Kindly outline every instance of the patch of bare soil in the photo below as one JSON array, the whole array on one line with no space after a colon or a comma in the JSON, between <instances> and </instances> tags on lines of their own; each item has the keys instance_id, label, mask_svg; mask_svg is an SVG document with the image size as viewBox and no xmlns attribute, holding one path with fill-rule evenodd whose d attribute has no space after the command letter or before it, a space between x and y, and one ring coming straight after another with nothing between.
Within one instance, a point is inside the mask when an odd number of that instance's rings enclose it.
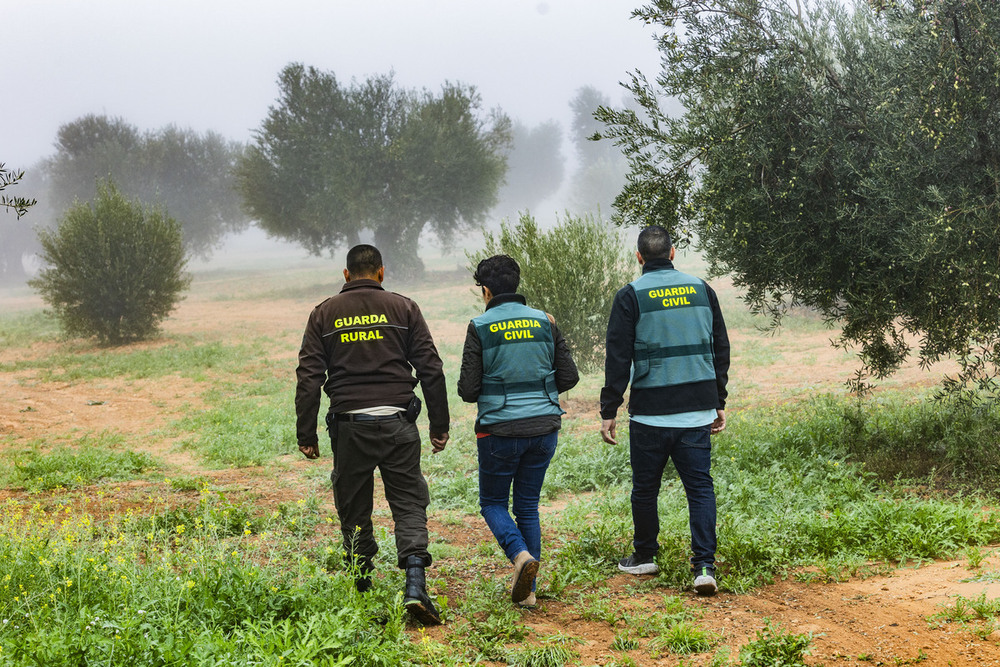
<instances>
[{"instance_id":1,"label":"patch of bare soil","mask_svg":"<svg viewBox=\"0 0 1000 667\"><path fill-rule=\"evenodd\" d=\"M797 633L811 632L814 637L812 660L816 662L858 663L891 665L925 663L929 665L1000 665L999 632L982 639L966 629L931 618L955 604L956 595L971 599L985 593L989 600L1000 596L1000 582L973 582L980 572L970 571L962 562L936 562L922 567L897 570L888 575L831 584L808 584L786 581L765 588L751 596L722 595L704 602L707 623L718 628L731 645L759 630L763 618L768 617ZM997 560L984 567L997 566Z\"/></svg>"},{"instance_id":2,"label":"patch of bare soil","mask_svg":"<svg viewBox=\"0 0 1000 667\"><path fill-rule=\"evenodd\" d=\"M175 450L173 440L155 432L186 413L202 409L204 405L201 395L205 388L197 383L180 377L158 378L154 380L131 380L113 379L73 382L41 382L34 373L0 374L0 435L9 435L20 441L65 442L68 436L108 432L125 434L145 451L169 464L185 467L196 466L189 454Z\"/></svg>"},{"instance_id":3,"label":"patch of bare soil","mask_svg":"<svg viewBox=\"0 0 1000 667\"><path fill-rule=\"evenodd\" d=\"M164 330L169 333L187 334L196 333L209 333L216 337L221 331L229 341L238 341L246 334L282 337L294 335L295 344L299 342L311 309L325 297L318 297L315 303L290 299L259 301L237 300L221 301L186 299L164 324Z\"/></svg>"}]
</instances>

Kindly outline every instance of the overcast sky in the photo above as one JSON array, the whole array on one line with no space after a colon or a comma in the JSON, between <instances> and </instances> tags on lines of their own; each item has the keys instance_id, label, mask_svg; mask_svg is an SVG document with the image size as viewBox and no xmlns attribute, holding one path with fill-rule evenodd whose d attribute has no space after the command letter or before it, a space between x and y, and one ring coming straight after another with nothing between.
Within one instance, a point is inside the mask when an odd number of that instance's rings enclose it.
<instances>
[{"instance_id":1,"label":"overcast sky","mask_svg":"<svg viewBox=\"0 0 1000 667\"><path fill-rule=\"evenodd\" d=\"M617 85L637 68L653 78L660 64L651 29L630 15L642 0L172 0L0 0L3 66L0 111L0 160L10 168L26 168L51 153L58 126L92 112L121 117L145 131L173 124L203 132L212 129L231 139L247 141L276 98L276 74L291 61L334 72L341 81L394 71L401 86L436 90L446 80L476 85L487 107L500 107L514 119L533 125L551 119L568 123L570 98L584 85L595 86L619 105L625 92Z\"/></svg>"}]
</instances>

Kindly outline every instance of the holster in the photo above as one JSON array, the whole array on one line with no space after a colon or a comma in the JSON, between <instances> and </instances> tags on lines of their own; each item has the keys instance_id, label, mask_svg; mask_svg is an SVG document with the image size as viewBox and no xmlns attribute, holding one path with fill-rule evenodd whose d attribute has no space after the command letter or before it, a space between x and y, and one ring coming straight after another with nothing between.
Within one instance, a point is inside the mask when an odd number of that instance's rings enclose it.
<instances>
[{"instance_id":1,"label":"holster","mask_svg":"<svg viewBox=\"0 0 1000 667\"><path fill-rule=\"evenodd\" d=\"M420 413L422 406L421 400L415 395L408 404L405 413L405 419L410 423L415 423Z\"/></svg>"},{"instance_id":2,"label":"holster","mask_svg":"<svg viewBox=\"0 0 1000 667\"><path fill-rule=\"evenodd\" d=\"M336 437L337 431L336 414L332 412L328 412L325 419L331 442L331 447L334 458L336 461Z\"/></svg>"}]
</instances>

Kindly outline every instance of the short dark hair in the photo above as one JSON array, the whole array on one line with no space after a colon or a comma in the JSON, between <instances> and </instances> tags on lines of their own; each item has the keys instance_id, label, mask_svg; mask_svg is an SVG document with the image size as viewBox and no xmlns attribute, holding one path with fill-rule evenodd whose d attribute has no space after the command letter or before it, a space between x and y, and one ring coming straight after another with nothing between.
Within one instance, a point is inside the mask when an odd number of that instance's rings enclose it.
<instances>
[{"instance_id":1,"label":"short dark hair","mask_svg":"<svg viewBox=\"0 0 1000 667\"><path fill-rule=\"evenodd\" d=\"M658 225L652 225L643 229L638 236L637 249L644 261L659 259L668 259L673 244L668 231L664 228Z\"/></svg>"},{"instance_id":2,"label":"short dark hair","mask_svg":"<svg viewBox=\"0 0 1000 667\"><path fill-rule=\"evenodd\" d=\"M477 285L488 288L495 295L515 292L519 286L520 278L520 268L516 261L508 255L495 255L480 261L473 276Z\"/></svg>"},{"instance_id":3,"label":"short dark hair","mask_svg":"<svg viewBox=\"0 0 1000 667\"><path fill-rule=\"evenodd\" d=\"M375 276L383 264L382 256L379 250L373 246L366 244L361 244L350 249L347 255L346 266L349 273L357 277L366 276Z\"/></svg>"}]
</instances>

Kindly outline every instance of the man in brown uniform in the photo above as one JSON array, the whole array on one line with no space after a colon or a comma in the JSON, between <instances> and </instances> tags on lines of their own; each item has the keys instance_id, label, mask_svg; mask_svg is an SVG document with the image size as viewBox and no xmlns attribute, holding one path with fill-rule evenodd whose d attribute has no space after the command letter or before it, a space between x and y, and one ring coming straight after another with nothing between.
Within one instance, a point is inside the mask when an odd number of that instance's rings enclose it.
<instances>
[{"instance_id":1,"label":"man in brown uniform","mask_svg":"<svg viewBox=\"0 0 1000 667\"><path fill-rule=\"evenodd\" d=\"M449 438L449 415L445 381L441 361L424 318L414 301L383 289L384 269L380 252L371 245L357 245L348 252L343 290L316 307L309 316L299 356L296 396L297 438L300 451L309 459L319 458L317 423L322 388L331 399L326 419L335 463L331 477L348 563L357 568L356 587L364 593L371 585L372 560L378 550L372 527L374 471L378 466L395 525L398 566L406 572L405 606L412 616L424 625L440 624L440 617L425 590L424 568L431 564L425 513L429 500L428 488L420 468L420 436L414 423L421 404L412 391L419 380L427 404L431 444L435 453L443 450Z\"/></svg>"}]
</instances>

